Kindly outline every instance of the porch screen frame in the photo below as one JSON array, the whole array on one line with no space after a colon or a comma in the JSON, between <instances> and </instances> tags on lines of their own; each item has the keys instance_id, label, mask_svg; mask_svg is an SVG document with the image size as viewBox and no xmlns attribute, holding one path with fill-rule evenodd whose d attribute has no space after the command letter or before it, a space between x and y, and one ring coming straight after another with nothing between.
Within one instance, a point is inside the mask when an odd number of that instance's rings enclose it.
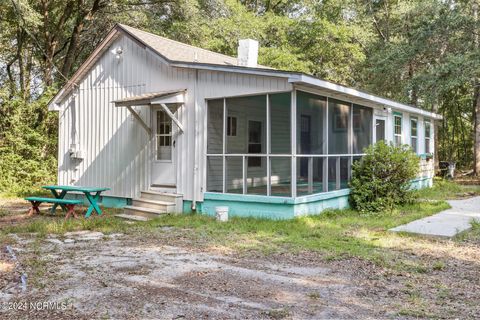
<instances>
[{"instance_id":1,"label":"porch screen frame","mask_svg":"<svg viewBox=\"0 0 480 320\"><path fill-rule=\"evenodd\" d=\"M208 157L221 157L223 166L222 171L223 175L222 180L222 193L227 193L227 177L226 158L239 157L242 159L242 195L248 194L247 185L248 157L252 156L265 158L266 162L266 176L267 184L266 196L272 196L272 179L271 158L289 158L291 163L290 174L290 197L294 198L297 197L297 160L303 158L308 158L308 190L313 190L313 175L312 164L314 158L323 158L322 183L323 191L309 194L315 194L329 191L340 190L340 170L338 170L342 158L348 158L348 181L351 177L351 168L354 159L366 155L363 153L353 154L353 110L355 103L338 99L327 95L305 89L299 89L295 88L292 90L267 93L260 93L238 96L225 97L211 100L223 100L223 117L222 150L221 154L205 152L205 163L208 163ZM266 135L265 144L265 150L258 154L242 153L227 153L227 126L228 116L227 99L247 96L264 96L266 100L266 116L265 131ZM322 111L324 118L321 127L324 136L323 154L301 154L297 153L297 94L298 90L304 92L325 98L326 104ZM290 153L271 153L271 113L270 96L283 93L290 93L290 140L291 148ZM328 154L329 99L339 100L349 106L348 141L348 153L342 154ZM336 181L335 188L331 190L328 187L328 163L329 159L335 159L336 163ZM374 143L373 140L373 133L370 133L370 144ZM374 120L374 113L372 109L371 118L372 124ZM210 99L206 99L207 109ZM214 192L216 191L209 191L207 185L206 192ZM206 134L207 144L208 144L208 134Z\"/></svg>"}]
</instances>

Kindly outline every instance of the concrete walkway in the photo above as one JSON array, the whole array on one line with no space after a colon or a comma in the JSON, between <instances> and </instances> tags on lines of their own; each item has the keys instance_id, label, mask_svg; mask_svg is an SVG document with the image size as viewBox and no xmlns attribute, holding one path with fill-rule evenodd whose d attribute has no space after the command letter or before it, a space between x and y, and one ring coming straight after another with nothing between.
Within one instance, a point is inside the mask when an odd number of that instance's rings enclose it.
<instances>
[{"instance_id":1,"label":"concrete walkway","mask_svg":"<svg viewBox=\"0 0 480 320\"><path fill-rule=\"evenodd\" d=\"M390 229L390 231L397 232L405 232L425 235L429 236L452 237L471 228L472 219L480 222L480 196L461 200L453 200L447 201L452 208L431 216L410 222L410 223Z\"/></svg>"}]
</instances>

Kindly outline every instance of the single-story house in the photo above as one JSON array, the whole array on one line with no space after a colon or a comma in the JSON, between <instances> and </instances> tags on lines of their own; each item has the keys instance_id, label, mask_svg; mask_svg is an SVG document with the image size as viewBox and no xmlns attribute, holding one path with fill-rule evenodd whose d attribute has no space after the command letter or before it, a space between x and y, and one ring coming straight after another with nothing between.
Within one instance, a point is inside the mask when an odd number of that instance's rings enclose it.
<instances>
[{"instance_id":1,"label":"single-story house","mask_svg":"<svg viewBox=\"0 0 480 320\"><path fill-rule=\"evenodd\" d=\"M217 206L229 206L230 215L266 217L281 219L320 212L326 208L342 208L348 206L349 184L352 162L360 158L365 147L379 140L391 141L396 144L409 144L422 160L420 175L414 182L416 187L431 186L433 174L433 125L440 115L301 73L278 70L257 64L258 42L248 39L239 41L238 57L231 57L178 42L118 23L49 104L49 110L59 111L58 183L62 185L80 185L110 187L102 200L104 206L124 206L131 211L155 212L155 200L171 200L169 211L188 212L194 211L213 215Z\"/></svg>"}]
</instances>

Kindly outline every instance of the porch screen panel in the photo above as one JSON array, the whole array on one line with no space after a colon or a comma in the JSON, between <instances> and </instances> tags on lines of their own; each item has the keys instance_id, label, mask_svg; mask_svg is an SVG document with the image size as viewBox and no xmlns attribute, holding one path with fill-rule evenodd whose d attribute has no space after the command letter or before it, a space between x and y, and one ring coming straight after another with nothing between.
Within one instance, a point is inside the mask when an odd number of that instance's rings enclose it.
<instances>
[{"instance_id":1,"label":"porch screen panel","mask_svg":"<svg viewBox=\"0 0 480 320\"><path fill-rule=\"evenodd\" d=\"M337 185L337 161L341 160L340 159L339 157L331 157L329 158L328 159L328 191L331 191L339 189Z\"/></svg>"},{"instance_id":2,"label":"porch screen panel","mask_svg":"<svg viewBox=\"0 0 480 320\"><path fill-rule=\"evenodd\" d=\"M231 98L226 98L227 116L236 118L236 136L226 136L226 153L231 154L262 153L266 153L266 95L259 95L257 96L251 96ZM253 165L257 164L262 160L258 159L252 161Z\"/></svg>"},{"instance_id":3,"label":"porch screen panel","mask_svg":"<svg viewBox=\"0 0 480 320\"><path fill-rule=\"evenodd\" d=\"M236 193L243 194L243 157L230 157L226 156L226 193Z\"/></svg>"},{"instance_id":4,"label":"porch screen panel","mask_svg":"<svg viewBox=\"0 0 480 320\"><path fill-rule=\"evenodd\" d=\"M324 191L323 179L324 173L324 161L327 161L327 158L317 157L297 157L297 195L299 196L312 194L316 193L320 193Z\"/></svg>"},{"instance_id":5,"label":"porch screen panel","mask_svg":"<svg viewBox=\"0 0 480 320\"><path fill-rule=\"evenodd\" d=\"M324 117L326 105L326 98L302 91L297 91L297 134L296 132L297 140L297 154L324 154L324 135L323 131L324 127Z\"/></svg>"},{"instance_id":6,"label":"porch screen panel","mask_svg":"<svg viewBox=\"0 0 480 320\"><path fill-rule=\"evenodd\" d=\"M350 157L343 157L341 158L340 159L340 175L339 173L340 179L340 189L344 189L348 188L349 178L350 162Z\"/></svg>"},{"instance_id":7,"label":"porch screen panel","mask_svg":"<svg viewBox=\"0 0 480 320\"><path fill-rule=\"evenodd\" d=\"M350 103L345 102L338 100L333 99L329 99L328 122L329 123L328 128L328 146L329 154L349 154L349 142L350 120Z\"/></svg>"},{"instance_id":8,"label":"porch screen panel","mask_svg":"<svg viewBox=\"0 0 480 320\"><path fill-rule=\"evenodd\" d=\"M247 194L267 195L267 180L268 178L267 174L266 157L261 157L262 166L248 166L250 155L246 159L246 182ZM258 157L251 157L257 160ZM249 162L252 163L252 161Z\"/></svg>"},{"instance_id":9,"label":"porch screen panel","mask_svg":"<svg viewBox=\"0 0 480 320\"><path fill-rule=\"evenodd\" d=\"M270 121L271 135L270 133L271 141L271 154L291 154L291 135L290 131L291 123L291 94L289 93L269 94L270 112Z\"/></svg>"},{"instance_id":10,"label":"porch screen panel","mask_svg":"<svg viewBox=\"0 0 480 320\"><path fill-rule=\"evenodd\" d=\"M291 196L291 158L283 157L270 157L271 165L271 195L276 196Z\"/></svg>"},{"instance_id":11,"label":"porch screen panel","mask_svg":"<svg viewBox=\"0 0 480 320\"><path fill-rule=\"evenodd\" d=\"M221 156L208 156L207 159L207 191L214 192L223 192L223 160Z\"/></svg>"},{"instance_id":12,"label":"porch screen panel","mask_svg":"<svg viewBox=\"0 0 480 320\"><path fill-rule=\"evenodd\" d=\"M364 149L370 145L372 141L372 126L373 112L371 108L353 104L353 113L352 118L353 126L353 142L352 140L353 148L353 153L358 154L363 153Z\"/></svg>"},{"instance_id":13,"label":"porch screen panel","mask_svg":"<svg viewBox=\"0 0 480 320\"><path fill-rule=\"evenodd\" d=\"M224 108L224 104L223 99L217 99L208 101L208 115L207 119L208 123L207 142L207 153L212 154L219 154L223 153L223 122L224 116L223 112Z\"/></svg>"}]
</instances>

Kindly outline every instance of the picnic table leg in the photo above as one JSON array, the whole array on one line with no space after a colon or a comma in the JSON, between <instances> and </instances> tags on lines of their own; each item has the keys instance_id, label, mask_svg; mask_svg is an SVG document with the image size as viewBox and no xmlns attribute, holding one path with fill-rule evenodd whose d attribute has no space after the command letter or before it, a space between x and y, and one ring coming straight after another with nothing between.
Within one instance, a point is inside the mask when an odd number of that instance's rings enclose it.
<instances>
[{"instance_id":1,"label":"picnic table leg","mask_svg":"<svg viewBox=\"0 0 480 320\"><path fill-rule=\"evenodd\" d=\"M100 214L101 216L102 212L100 208L97 203L98 200L100 196L101 192L98 192L94 195L90 194L89 192L85 192L85 195L88 200L90 203L90 205L85 216L86 218L90 217L91 214L94 209L96 211L99 216Z\"/></svg>"},{"instance_id":2,"label":"picnic table leg","mask_svg":"<svg viewBox=\"0 0 480 320\"><path fill-rule=\"evenodd\" d=\"M33 216L34 212L38 214L40 214L40 211L38 207L42 203L38 201L30 201L32 205L33 206L29 209L28 216Z\"/></svg>"},{"instance_id":3,"label":"picnic table leg","mask_svg":"<svg viewBox=\"0 0 480 320\"><path fill-rule=\"evenodd\" d=\"M74 204L69 204L65 205L68 210L66 215L65 220L67 220L72 214L75 219L78 218L74 210L75 206Z\"/></svg>"},{"instance_id":4,"label":"picnic table leg","mask_svg":"<svg viewBox=\"0 0 480 320\"><path fill-rule=\"evenodd\" d=\"M62 190L62 191L59 195L55 189L51 189L52 194L53 194L56 199L63 199L65 196L67 192L66 190ZM65 205L61 204L53 204L52 208L51 209L51 213L54 214L55 214L56 207L60 205L62 209L62 210L67 211L67 209Z\"/></svg>"}]
</instances>

